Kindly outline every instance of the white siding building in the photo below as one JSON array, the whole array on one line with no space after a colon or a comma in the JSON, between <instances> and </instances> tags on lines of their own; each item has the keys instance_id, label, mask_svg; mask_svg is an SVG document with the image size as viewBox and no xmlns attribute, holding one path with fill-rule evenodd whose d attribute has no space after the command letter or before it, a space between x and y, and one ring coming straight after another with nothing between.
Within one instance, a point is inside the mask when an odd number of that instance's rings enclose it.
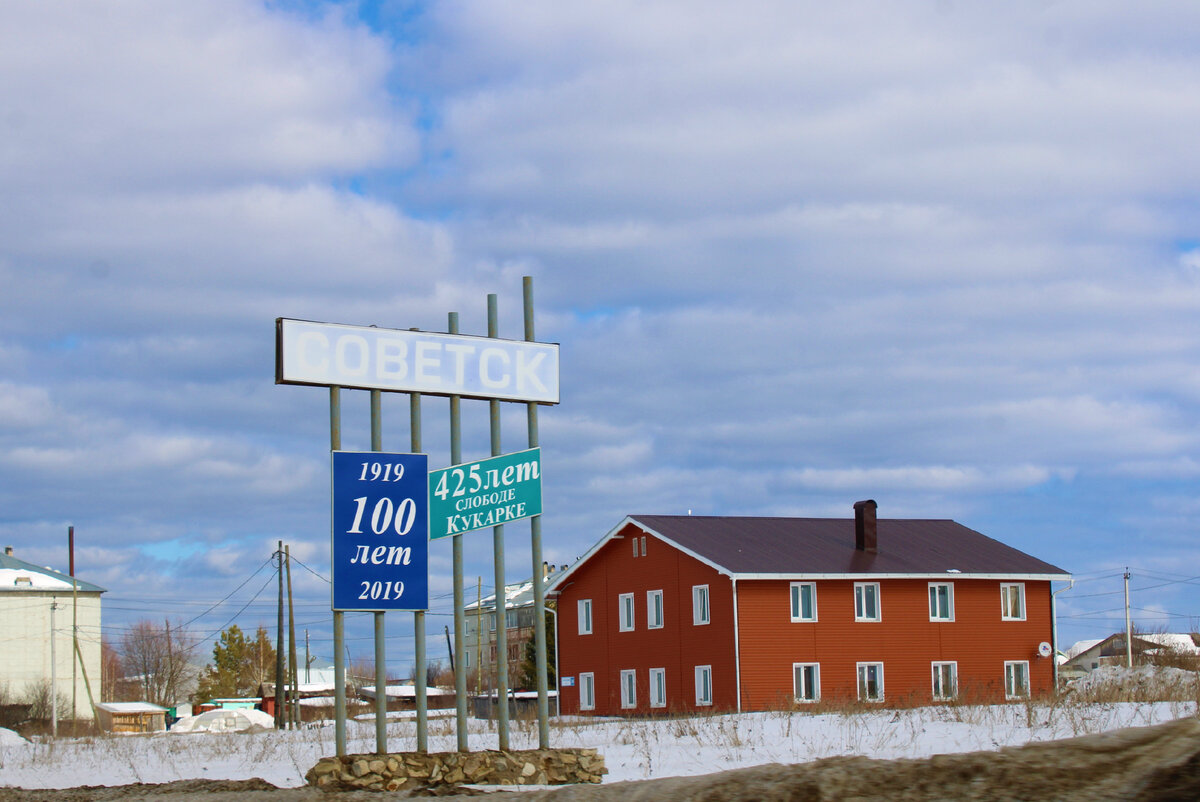
<instances>
[{"instance_id":1,"label":"white siding building","mask_svg":"<svg viewBox=\"0 0 1200 802\"><path fill-rule=\"evenodd\" d=\"M104 588L16 558L11 547L6 547L0 559L0 683L14 701L20 701L39 686L54 684L60 701L59 719L71 719L71 701L75 701L75 716L85 720L93 717L85 684L85 672L95 700L99 704L101 661L101 598ZM76 659L73 634L77 636L82 664Z\"/></svg>"}]
</instances>

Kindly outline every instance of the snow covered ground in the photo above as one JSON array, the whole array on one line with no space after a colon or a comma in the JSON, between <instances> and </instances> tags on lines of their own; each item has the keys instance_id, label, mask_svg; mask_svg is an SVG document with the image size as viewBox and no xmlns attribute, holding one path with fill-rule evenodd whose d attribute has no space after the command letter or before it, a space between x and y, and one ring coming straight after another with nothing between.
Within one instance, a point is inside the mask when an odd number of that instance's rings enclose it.
<instances>
[{"instance_id":1,"label":"snow covered ground","mask_svg":"<svg viewBox=\"0 0 1200 802\"><path fill-rule=\"evenodd\" d=\"M859 713L764 713L652 720L580 719L554 722L551 732L552 747L599 747L610 770L605 782L701 774L773 762L798 763L835 755L860 755L879 758L926 757L933 754L985 750L1157 723L1197 713L1195 703L1183 702L1044 705L947 706ZM322 756L335 752L334 727L320 726L294 731L243 733L202 733L117 736L30 743L7 731L0 731L0 786L43 788L165 782L190 778L239 779L258 777L281 787L302 786L304 773ZM348 722L348 752L374 752L374 722ZM415 749L415 724L408 719L388 724L389 752ZM453 719L430 721L430 751L448 751L456 749ZM510 733L510 748L534 748L537 744L537 726L515 721ZM496 748L496 735L487 722L471 721L470 748Z\"/></svg>"}]
</instances>

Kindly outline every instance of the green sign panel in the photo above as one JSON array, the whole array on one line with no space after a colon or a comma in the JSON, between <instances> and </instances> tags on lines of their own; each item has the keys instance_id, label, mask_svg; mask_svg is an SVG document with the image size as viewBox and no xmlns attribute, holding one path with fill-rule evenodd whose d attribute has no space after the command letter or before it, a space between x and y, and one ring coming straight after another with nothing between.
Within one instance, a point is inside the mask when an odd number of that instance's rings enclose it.
<instances>
[{"instance_id":1,"label":"green sign panel","mask_svg":"<svg viewBox=\"0 0 1200 802\"><path fill-rule=\"evenodd\" d=\"M540 471L540 447L429 472L429 515L431 540L502 524L541 514L542 506Z\"/></svg>"}]
</instances>

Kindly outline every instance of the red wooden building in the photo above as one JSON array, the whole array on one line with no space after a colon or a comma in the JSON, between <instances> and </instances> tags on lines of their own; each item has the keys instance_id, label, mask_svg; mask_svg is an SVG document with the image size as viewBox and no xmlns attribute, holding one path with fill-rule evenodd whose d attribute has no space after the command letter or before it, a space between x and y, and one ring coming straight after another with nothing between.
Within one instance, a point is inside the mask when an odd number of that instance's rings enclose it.
<instances>
[{"instance_id":1,"label":"red wooden building","mask_svg":"<svg viewBox=\"0 0 1200 802\"><path fill-rule=\"evenodd\" d=\"M628 516L550 586L557 599L560 699L563 714L638 715L660 712L760 710L827 700L848 700L900 704L956 699L993 700L1047 692L1054 687L1052 582L1069 580L1067 572L950 520L876 520L874 500L855 503L855 519L658 516Z\"/></svg>"}]
</instances>

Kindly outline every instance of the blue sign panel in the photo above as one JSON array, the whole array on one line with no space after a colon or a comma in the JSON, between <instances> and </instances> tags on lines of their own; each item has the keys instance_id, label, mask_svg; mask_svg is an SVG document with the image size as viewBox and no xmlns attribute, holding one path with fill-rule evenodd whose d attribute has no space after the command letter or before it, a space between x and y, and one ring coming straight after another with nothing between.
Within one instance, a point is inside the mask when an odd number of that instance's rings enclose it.
<instances>
[{"instance_id":1,"label":"blue sign panel","mask_svg":"<svg viewBox=\"0 0 1200 802\"><path fill-rule=\"evenodd\" d=\"M428 460L425 454L338 451L332 453L332 609L338 611L425 610L428 606Z\"/></svg>"}]
</instances>

